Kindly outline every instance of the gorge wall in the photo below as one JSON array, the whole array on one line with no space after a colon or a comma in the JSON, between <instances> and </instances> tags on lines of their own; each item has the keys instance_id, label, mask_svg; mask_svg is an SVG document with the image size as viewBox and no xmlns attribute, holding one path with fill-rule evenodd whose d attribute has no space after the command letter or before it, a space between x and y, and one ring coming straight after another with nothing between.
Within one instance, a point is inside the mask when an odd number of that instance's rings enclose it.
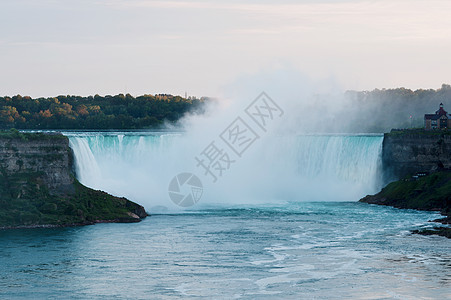
<instances>
[{"instance_id":1,"label":"gorge wall","mask_svg":"<svg viewBox=\"0 0 451 300\"><path fill-rule=\"evenodd\" d=\"M387 182L399 179L413 174L417 172L431 172L446 168L451 168L451 134L446 132L441 132L417 130L412 130L398 131L392 130L391 132L384 135L382 157L382 161L384 168L385 181Z\"/></svg>"},{"instance_id":2,"label":"gorge wall","mask_svg":"<svg viewBox=\"0 0 451 300\"><path fill-rule=\"evenodd\" d=\"M17 133L13 134L8 134L0 135L0 171L5 181L21 174L39 176L43 183L48 188L50 192L55 192L69 188L74 182L73 177L70 175L72 162L72 157L68 139L60 134L30 134Z\"/></svg>"}]
</instances>

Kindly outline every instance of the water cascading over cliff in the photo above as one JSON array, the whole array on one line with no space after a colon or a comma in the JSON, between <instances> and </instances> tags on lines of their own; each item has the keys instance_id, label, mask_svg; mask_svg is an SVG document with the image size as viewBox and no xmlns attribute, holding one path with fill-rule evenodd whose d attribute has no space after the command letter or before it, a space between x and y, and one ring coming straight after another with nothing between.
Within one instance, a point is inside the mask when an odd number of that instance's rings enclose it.
<instances>
[{"instance_id":1,"label":"water cascading over cliff","mask_svg":"<svg viewBox=\"0 0 451 300\"><path fill-rule=\"evenodd\" d=\"M131 132L99 133L66 133L70 139L70 144L74 152L77 177L84 185L125 197L144 205L150 210L154 205L176 208L168 197L167 190L170 180L180 172L191 172L197 174L204 184L204 194L199 204L210 204L214 203L233 204L266 203L277 201L356 201L367 194L376 192L380 185L380 161L383 136L377 135L312 135L273 137L260 141L245 155L234 163L215 184L210 177L204 175L204 170L196 166L195 157L207 146L200 143L195 143L182 133L143 133Z\"/></svg>"}]
</instances>

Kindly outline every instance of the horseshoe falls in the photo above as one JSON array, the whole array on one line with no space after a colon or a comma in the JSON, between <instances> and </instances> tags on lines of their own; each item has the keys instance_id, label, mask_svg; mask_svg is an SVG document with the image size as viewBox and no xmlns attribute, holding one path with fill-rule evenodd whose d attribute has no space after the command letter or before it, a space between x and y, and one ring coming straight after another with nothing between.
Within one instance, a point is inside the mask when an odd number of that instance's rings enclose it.
<instances>
[{"instance_id":1,"label":"horseshoe falls","mask_svg":"<svg viewBox=\"0 0 451 300\"><path fill-rule=\"evenodd\" d=\"M189 172L197 175L203 183L204 191L199 207L211 204L245 204L272 203L287 201L355 201L368 194L376 192L381 185L381 174L380 161L383 136L379 135L314 135L269 137L256 142L242 157L231 156L232 163L216 181L199 166L195 160L209 143L194 143L182 133L134 132L72 132L67 134L74 153L77 178L84 184L93 188L103 190L118 196L124 196L143 205L150 210L155 206L173 209L177 208L169 199L167 191L170 180L180 172Z\"/></svg>"},{"instance_id":2,"label":"horseshoe falls","mask_svg":"<svg viewBox=\"0 0 451 300\"><path fill-rule=\"evenodd\" d=\"M221 150L228 151L219 139L174 132L66 132L74 153L76 177L84 184L120 196L124 196L145 206L152 216L139 223L127 224L101 224L79 227L0 231L0 259L3 263L0 279L0 299L449 299L449 289L451 244L445 237L412 235L411 230L434 226L428 221L439 218L439 213L399 209L356 202L364 195L378 191L381 186L381 135L324 135L272 136L258 140L240 157L229 155L233 162L215 182L197 164L196 159L213 140ZM169 199L168 188L172 179L182 172L195 174L202 181L203 195L197 204L185 210L177 206Z\"/></svg>"}]
</instances>

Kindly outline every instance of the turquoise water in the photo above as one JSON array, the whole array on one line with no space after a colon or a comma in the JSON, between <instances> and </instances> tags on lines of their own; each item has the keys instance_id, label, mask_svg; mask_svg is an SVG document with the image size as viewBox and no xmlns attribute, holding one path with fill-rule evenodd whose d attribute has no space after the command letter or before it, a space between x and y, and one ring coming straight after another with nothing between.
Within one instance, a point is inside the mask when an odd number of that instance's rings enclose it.
<instances>
[{"instance_id":1,"label":"turquoise water","mask_svg":"<svg viewBox=\"0 0 451 300\"><path fill-rule=\"evenodd\" d=\"M287 202L276 205L240 206L217 207L207 206L177 214L155 215L138 224L100 224L92 226L68 228L0 231L0 299L176 299L180 298L205 299L340 299L350 298L367 299L449 299L451 271L451 241L441 237L427 237L409 234L409 230L430 226L426 221L436 218L437 214L369 205L353 202Z\"/></svg>"}]
</instances>

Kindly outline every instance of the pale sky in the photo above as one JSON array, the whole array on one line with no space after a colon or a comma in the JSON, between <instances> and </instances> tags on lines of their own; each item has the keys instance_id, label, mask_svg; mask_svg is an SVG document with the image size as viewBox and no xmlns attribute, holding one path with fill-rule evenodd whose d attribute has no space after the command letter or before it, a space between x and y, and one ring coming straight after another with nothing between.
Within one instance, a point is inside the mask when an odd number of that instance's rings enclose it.
<instances>
[{"instance_id":1,"label":"pale sky","mask_svg":"<svg viewBox=\"0 0 451 300\"><path fill-rule=\"evenodd\" d=\"M130 93L134 95L153 93L187 94L198 96L219 96L227 85L243 76L256 76L260 73L288 68L317 79L332 78L343 89L358 90L395 87L418 88L439 88L442 83L451 83L451 0L439 0L321 1L305 0L295 1L209 0L190 1L186 0L163 1L141 0L0 0L0 95L29 95L33 97L73 94L80 95Z\"/></svg>"}]
</instances>

